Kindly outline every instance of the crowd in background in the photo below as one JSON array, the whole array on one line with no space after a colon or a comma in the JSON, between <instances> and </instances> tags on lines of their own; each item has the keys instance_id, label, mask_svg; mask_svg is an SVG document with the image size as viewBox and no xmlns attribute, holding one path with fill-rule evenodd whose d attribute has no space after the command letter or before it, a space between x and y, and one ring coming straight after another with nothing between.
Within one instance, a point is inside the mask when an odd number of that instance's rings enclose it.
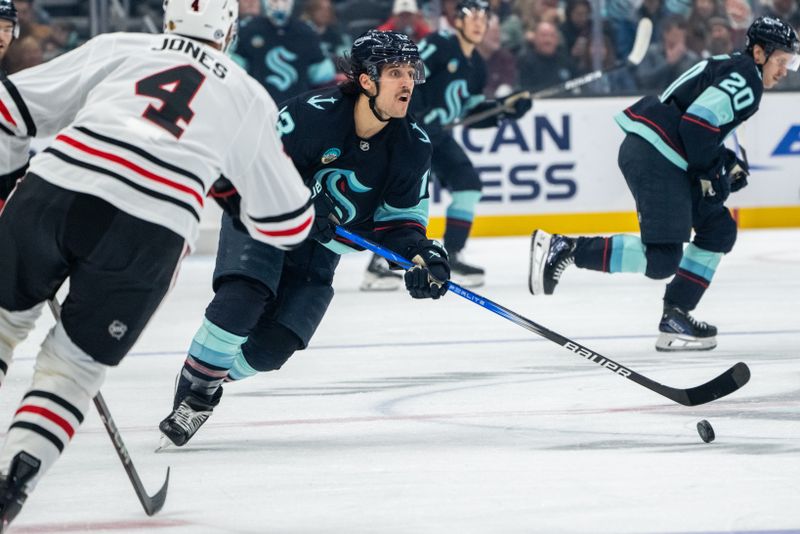
<instances>
[{"instance_id":1,"label":"crowd in background","mask_svg":"<svg viewBox=\"0 0 800 534\"><path fill-rule=\"evenodd\" d=\"M756 16L776 15L800 30L800 0L490 0L492 10L487 37L477 49L488 62L487 98L502 96L521 89L535 91L598 69L606 69L627 56L631 49L638 22L645 17L652 20L654 27L651 45L642 63L636 67L619 69L572 94L576 96L653 93L663 89L682 72L702 58L737 51L743 47L746 29ZM405 33L417 42L433 31L452 30L456 0L295 0L294 16L304 21L319 35L323 52L333 59L348 50L354 38L370 28L390 29ZM86 38L67 17L52 16L33 0L14 0L19 12L20 38L12 42L2 66L10 73L32 66L73 48ZM134 14L151 16L160 24L161 0L141 0L133 3ZM240 17L243 23L262 14L262 0L240 0ZM791 76L781 85L781 89L800 89L799 77ZM74 16L86 16L85 8L75 8Z\"/></svg>"}]
</instances>

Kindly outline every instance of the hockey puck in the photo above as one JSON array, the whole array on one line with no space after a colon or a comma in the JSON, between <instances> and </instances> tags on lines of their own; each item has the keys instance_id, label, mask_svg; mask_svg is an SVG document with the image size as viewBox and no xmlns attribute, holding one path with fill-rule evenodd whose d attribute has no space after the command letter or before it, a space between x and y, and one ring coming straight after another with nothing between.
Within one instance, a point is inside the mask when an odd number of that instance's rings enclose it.
<instances>
[{"instance_id":1,"label":"hockey puck","mask_svg":"<svg viewBox=\"0 0 800 534\"><path fill-rule=\"evenodd\" d=\"M715 433L713 428L709 422L705 419L697 422L697 430L702 440L706 443L712 442L715 438Z\"/></svg>"}]
</instances>

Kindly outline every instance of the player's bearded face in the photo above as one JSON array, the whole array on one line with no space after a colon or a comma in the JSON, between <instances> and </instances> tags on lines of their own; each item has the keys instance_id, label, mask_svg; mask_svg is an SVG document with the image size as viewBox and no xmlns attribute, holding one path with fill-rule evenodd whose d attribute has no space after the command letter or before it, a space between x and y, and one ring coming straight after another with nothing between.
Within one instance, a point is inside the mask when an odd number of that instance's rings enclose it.
<instances>
[{"instance_id":1,"label":"player's bearded face","mask_svg":"<svg viewBox=\"0 0 800 534\"><path fill-rule=\"evenodd\" d=\"M385 117L398 118L404 117L407 113L414 87L414 80L415 70L414 66L407 64L386 65L381 72L379 93L376 99L376 107Z\"/></svg>"}]
</instances>

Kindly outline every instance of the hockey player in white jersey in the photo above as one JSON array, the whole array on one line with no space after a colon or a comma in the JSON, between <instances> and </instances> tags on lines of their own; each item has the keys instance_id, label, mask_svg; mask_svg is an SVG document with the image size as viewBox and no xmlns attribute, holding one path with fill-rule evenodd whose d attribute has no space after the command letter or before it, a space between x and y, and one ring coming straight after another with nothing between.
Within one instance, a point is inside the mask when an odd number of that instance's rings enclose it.
<instances>
[{"instance_id":1,"label":"hockey player in white jersey","mask_svg":"<svg viewBox=\"0 0 800 534\"><path fill-rule=\"evenodd\" d=\"M86 415L90 400L98 392L107 368L120 363L169 289L179 262L196 238L200 213L214 182L224 175L241 194L236 216L253 238L286 250L303 242L315 217L309 194L291 160L284 153L276 129L278 110L266 91L223 53L234 36L238 11L236 0L166 0L164 35L118 33L96 37L81 47L46 64L15 74L0 84L0 172L5 183L24 176L5 203L0 220L0 383L8 371L14 347L26 337L47 301L68 277L71 285L59 320L42 344L31 385L14 416L0 455L0 532L16 516L33 487L57 459ZM32 159L25 173L30 137L56 136L51 145Z\"/></svg>"}]
</instances>

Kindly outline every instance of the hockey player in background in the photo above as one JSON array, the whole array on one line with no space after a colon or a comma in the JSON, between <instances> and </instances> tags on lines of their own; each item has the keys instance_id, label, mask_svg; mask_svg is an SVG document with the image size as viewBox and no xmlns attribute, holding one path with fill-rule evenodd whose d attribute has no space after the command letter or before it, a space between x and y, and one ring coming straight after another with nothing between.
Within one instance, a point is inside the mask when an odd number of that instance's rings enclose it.
<instances>
[{"instance_id":1,"label":"hockey player in background","mask_svg":"<svg viewBox=\"0 0 800 534\"><path fill-rule=\"evenodd\" d=\"M248 73L264 86L277 103L319 86L329 85L334 82L336 73L333 61L324 55L319 37L306 23L292 16L294 0L262 0L263 15L249 18L241 24L233 57L246 69Z\"/></svg>"},{"instance_id":2,"label":"hockey player in background","mask_svg":"<svg viewBox=\"0 0 800 534\"><path fill-rule=\"evenodd\" d=\"M12 0L0 0L0 61L1 63L13 39L19 35L18 17L16 8Z\"/></svg>"},{"instance_id":3,"label":"hockey player in background","mask_svg":"<svg viewBox=\"0 0 800 534\"><path fill-rule=\"evenodd\" d=\"M0 87L0 171L13 180L12 170L25 167L30 137L56 136L48 148L31 159L29 169L6 202L0 220L0 383L8 373L14 347L26 337L44 306L68 277L70 282L59 319L43 341L30 386L15 413L0 454L0 531L15 518L31 490L58 458L85 417L91 399L98 393L108 367L116 366L132 346L171 285L179 263L196 238L201 211L211 186L224 173L242 193L238 219L254 238L284 249L300 244L312 228L314 213L309 191L284 151L277 133L278 108L265 91L223 52L235 33L238 6L236 0L166 0L164 35L120 33L100 35L73 51L44 64L8 77Z\"/></svg>"},{"instance_id":4,"label":"hockey player in background","mask_svg":"<svg viewBox=\"0 0 800 534\"><path fill-rule=\"evenodd\" d=\"M405 274L405 285L413 298L439 298L445 293L450 271L445 250L426 237L431 146L428 135L407 112L415 85L424 82L424 69L415 44L404 34L371 30L354 41L348 63L343 69L349 80L339 87L305 94L283 103L279 127L286 151L313 191L317 213L312 239L290 253L257 242L237 228L235 217L224 215L213 283L215 293L179 374L172 411L158 426L166 438L162 444L185 445L221 401L223 380L239 380L261 372L279 369L297 350L305 349L333 299L332 279L341 254L354 251L353 244L336 236L332 220L415 261L419 265Z\"/></svg>"},{"instance_id":5,"label":"hockey player in background","mask_svg":"<svg viewBox=\"0 0 800 534\"><path fill-rule=\"evenodd\" d=\"M447 209L444 245L449 254L453 280L466 287L475 287L484 284L484 269L463 262L461 254L470 232L476 206L480 199L482 187L480 177L463 150L443 126L474 113L479 113L502 103L508 106L509 112L490 117L472 126L476 128L496 127L501 119L520 119L531 107L531 100L515 94L499 101L484 101L483 91L486 81L485 63L475 47L482 42L488 28L489 4L486 0L461 0L456 9L455 33L437 33L427 36L420 44L420 53L424 62L427 81L414 97L412 110L429 134L433 147L432 169L435 177L450 194L452 199ZM365 274L361 290L388 290L398 288L400 276L389 270L385 261L374 255Z\"/></svg>"},{"instance_id":6,"label":"hockey player in background","mask_svg":"<svg viewBox=\"0 0 800 534\"><path fill-rule=\"evenodd\" d=\"M534 294L552 294L565 268L574 263L577 267L610 273L637 272L653 279L672 278L666 287L656 349L661 351L710 350L716 346L717 327L695 319L691 314L711 282L722 256L733 249L737 233L736 223L724 204L729 194L747 186L748 166L746 160L723 145L724 139L758 110L763 90L771 88L799 65L797 35L790 25L775 17L760 17L749 26L745 51L728 56L715 56L699 62L679 77L659 96L646 96L616 116L616 121L627 134L619 150L619 165L635 200L641 236L623 235L571 238L538 230L532 236L530 268L530 291Z\"/></svg>"}]
</instances>

